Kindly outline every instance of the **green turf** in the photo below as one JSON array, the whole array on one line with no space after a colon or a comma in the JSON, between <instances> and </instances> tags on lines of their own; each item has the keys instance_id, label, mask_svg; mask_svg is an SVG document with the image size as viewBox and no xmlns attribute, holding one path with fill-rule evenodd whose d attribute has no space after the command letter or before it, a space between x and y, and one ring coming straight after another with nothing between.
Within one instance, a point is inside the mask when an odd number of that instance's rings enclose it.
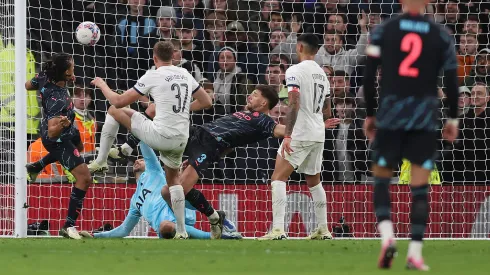
<instances>
[{"instance_id":1,"label":"green turf","mask_svg":"<svg viewBox=\"0 0 490 275\"><path fill-rule=\"evenodd\" d=\"M346 240L324 241L299 241L295 240L285 241L261 242L253 240L233 241L208 241L190 240L182 241L149 239L151 240L135 239L93 240L76 241L63 239L0 239L0 274L17 274L36 275L41 274L58 275L68 275L81 274L85 275L106 274L128 275L141 274L155 275L166 274L330 274L409 274L414 272L405 270L404 263L408 241L399 242L399 254L391 271L380 271L376 267L379 245L378 241L350 241ZM431 274L466 274L470 275L483 274L490 274L490 241L426 241L424 251L427 263L431 266Z\"/></svg>"}]
</instances>

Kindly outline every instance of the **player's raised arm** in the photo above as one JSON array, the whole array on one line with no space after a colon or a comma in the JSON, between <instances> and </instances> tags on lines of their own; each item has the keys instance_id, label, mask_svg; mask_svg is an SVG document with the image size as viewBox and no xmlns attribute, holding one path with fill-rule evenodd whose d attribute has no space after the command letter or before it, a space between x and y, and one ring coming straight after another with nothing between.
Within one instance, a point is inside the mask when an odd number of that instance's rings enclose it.
<instances>
[{"instance_id":1,"label":"player's raised arm","mask_svg":"<svg viewBox=\"0 0 490 275\"><path fill-rule=\"evenodd\" d=\"M163 173L163 170L157 157L153 149L152 149L145 143L141 141L139 144L141 152L145 161L145 163L146 169L154 171L158 173Z\"/></svg>"},{"instance_id":2,"label":"player's raised arm","mask_svg":"<svg viewBox=\"0 0 490 275\"><path fill-rule=\"evenodd\" d=\"M109 101L111 104L117 108L125 107L134 102L138 100L144 94L134 88L129 89L122 94L119 94L113 91L102 78L97 77L90 83L100 89L104 95ZM140 83L139 81L137 85Z\"/></svg>"}]
</instances>

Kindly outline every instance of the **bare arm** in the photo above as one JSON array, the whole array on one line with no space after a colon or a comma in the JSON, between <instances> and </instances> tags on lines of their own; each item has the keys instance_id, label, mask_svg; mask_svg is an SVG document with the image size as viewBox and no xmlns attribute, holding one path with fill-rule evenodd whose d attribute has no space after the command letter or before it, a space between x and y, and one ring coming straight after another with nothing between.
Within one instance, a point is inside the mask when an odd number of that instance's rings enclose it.
<instances>
[{"instance_id":1,"label":"bare arm","mask_svg":"<svg viewBox=\"0 0 490 275\"><path fill-rule=\"evenodd\" d=\"M323 115L323 120L325 121L329 119L330 118L332 114L331 107L331 99L330 97L326 97L323 107L322 111Z\"/></svg>"},{"instance_id":2,"label":"bare arm","mask_svg":"<svg viewBox=\"0 0 490 275\"><path fill-rule=\"evenodd\" d=\"M274 129L274 137L279 138L283 138L285 135L286 130L286 126L281 124L277 124Z\"/></svg>"},{"instance_id":3,"label":"bare arm","mask_svg":"<svg viewBox=\"0 0 490 275\"><path fill-rule=\"evenodd\" d=\"M288 94L290 111L287 113L286 118L285 133L284 137L290 137L293 131L297 118L299 110L300 105L300 96L299 92L293 91Z\"/></svg>"},{"instance_id":4,"label":"bare arm","mask_svg":"<svg viewBox=\"0 0 490 275\"><path fill-rule=\"evenodd\" d=\"M209 109L212 105L212 100L208 93L203 89L205 88L200 87L197 91L192 94L194 95L192 95L195 100L190 104L190 111L197 111L205 109Z\"/></svg>"},{"instance_id":5,"label":"bare arm","mask_svg":"<svg viewBox=\"0 0 490 275\"><path fill-rule=\"evenodd\" d=\"M98 77L96 77L92 82L92 84L99 88L103 92L104 96L108 99L111 104L117 108L121 108L125 107L141 98L142 94L137 91L133 88L126 91L122 94L119 94L115 92L107 85L105 81Z\"/></svg>"}]
</instances>

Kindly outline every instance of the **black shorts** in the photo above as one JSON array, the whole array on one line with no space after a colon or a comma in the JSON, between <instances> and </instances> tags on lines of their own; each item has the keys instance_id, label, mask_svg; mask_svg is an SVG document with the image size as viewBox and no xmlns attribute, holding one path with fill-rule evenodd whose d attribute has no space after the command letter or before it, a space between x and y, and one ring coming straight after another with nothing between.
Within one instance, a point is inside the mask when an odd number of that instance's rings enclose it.
<instances>
[{"instance_id":1,"label":"black shorts","mask_svg":"<svg viewBox=\"0 0 490 275\"><path fill-rule=\"evenodd\" d=\"M60 142L56 142L48 141L43 140L43 145L49 153L53 155L59 162L63 167L69 171L84 163L84 160L77 148L77 145L81 144L81 139L78 131L77 130L78 135L74 135L71 139L64 139Z\"/></svg>"},{"instance_id":2,"label":"black shorts","mask_svg":"<svg viewBox=\"0 0 490 275\"><path fill-rule=\"evenodd\" d=\"M373 148L372 159L374 164L383 167L395 168L400 163L403 158L408 160L413 164L419 165L428 170L432 170L434 167L434 161L436 157L437 149L437 131L416 131L390 130L378 129L374 140L372 150Z\"/></svg>"},{"instance_id":3,"label":"black shorts","mask_svg":"<svg viewBox=\"0 0 490 275\"><path fill-rule=\"evenodd\" d=\"M196 171L202 171L208 168L210 164L211 164L219 160L221 153L225 150L219 144L217 140L209 133L205 130L200 127L191 127L190 132L190 136L187 145L185 153L188 157L188 161L190 165L196 169Z\"/></svg>"}]
</instances>

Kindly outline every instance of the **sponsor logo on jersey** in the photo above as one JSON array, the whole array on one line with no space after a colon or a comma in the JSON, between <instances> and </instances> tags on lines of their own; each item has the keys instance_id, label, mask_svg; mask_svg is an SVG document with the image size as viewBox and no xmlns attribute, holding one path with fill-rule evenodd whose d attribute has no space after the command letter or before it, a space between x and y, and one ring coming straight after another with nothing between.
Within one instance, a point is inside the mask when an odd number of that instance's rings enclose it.
<instances>
[{"instance_id":1,"label":"sponsor logo on jersey","mask_svg":"<svg viewBox=\"0 0 490 275\"><path fill-rule=\"evenodd\" d=\"M140 82L137 82L137 86L141 87L145 87L145 84Z\"/></svg>"}]
</instances>

